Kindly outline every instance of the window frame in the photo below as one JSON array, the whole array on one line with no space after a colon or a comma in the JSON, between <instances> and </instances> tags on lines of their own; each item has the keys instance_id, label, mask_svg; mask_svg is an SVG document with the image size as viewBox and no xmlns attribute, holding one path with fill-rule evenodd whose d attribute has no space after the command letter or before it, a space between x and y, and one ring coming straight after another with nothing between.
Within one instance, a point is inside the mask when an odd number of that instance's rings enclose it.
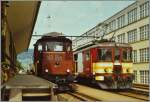
<instances>
[{"instance_id":1,"label":"window frame","mask_svg":"<svg viewBox=\"0 0 150 102\"><path fill-rule=\"evenodd\" d=\"M137 29L132 29L134 30L131 30L127 32L128 36L128 43L132 43L137 41Z\"/></svg>"},{"instance_id":2,"label":"window frame","mask_svg":"<svg viewBox=\"0 0 150 102\"><path fill-rule=\"evenodd\" d=\"M142 26L138 29L140 29L140 40L145 40L149 39L149 24Z\"/></svg>"},{"instance_id":3,"label":"window frame","mask_svg":"<svg viewBox=\"0 0 150 102\"><path fill-rule=\"evenodd\" d=\"M149 48L144 48L139 50L140 52L140 62L149 62L150 58L149 57Z\"/></svg>"},{"instance_id":4,"label":"window frame","mask_svg":"<svg viewBox=\"0 0 150 102\"><path fill-rule=\"evenodd\" d=\"M118 42L123 43L125 43L125 33L123 33L117 36L118 40Z\"/></svg>"},{"instance_id":5,"label":"window frame","mask_svg":"<svg viewBox=\"0 0 150 102\"><path fill-rule=\"evenodd\" d=\"M118 26L116 27L121 28L125 26L125 14L117 18L117 22Z\"/></svg>"},{"instance_id":6,"label":"window frame","mask_svg":"<svg viewBox=\"0 0 150 102\"><path fill-rule=\"evenodd\" d=\"M99 54L98 50L103 49L109 49L111 52L111 60L101 60L103 59L99 57L101 56L97 56L97 61L106 62L112 62L113 60L113 48L111 47L98 47L97 50L97 54Z\"/></svg>"},{"instance_id":7,"label":"window frame","mask_svg":"<svg viewBox=\"0 0 150 102\"><path fill-rule=\"evenodd\" d=\"M145 17L149 16L149 1L146 2L140 5L140 19L144 18Z\"/></svg>"},{"instance_id":8,"label":"window frame","mask_svg":"<svg viewBox=\"0 0 150 102\"><path fill-rule=\"evenodd\" d=\"M137 21L137 8L135 8L133 9L127 13L128 17L128 24L132 23L136 21Z\"/></svg>"}]
</instances>

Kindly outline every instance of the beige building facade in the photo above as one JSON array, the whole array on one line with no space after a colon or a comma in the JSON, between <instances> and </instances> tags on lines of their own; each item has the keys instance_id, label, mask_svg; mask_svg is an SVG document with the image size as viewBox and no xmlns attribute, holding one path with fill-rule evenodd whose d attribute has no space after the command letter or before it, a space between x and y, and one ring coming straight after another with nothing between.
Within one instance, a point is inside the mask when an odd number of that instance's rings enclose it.
<instances>
[{"instance_id":1,"label":"beige building facade","mask_svg":"<svg viewBox=\"0 0 150 102\"><path fill-rule=\"evenodd\" d=\"M117 42L126 43L130 43L133 48L132 58L133 60L133 67L135 78L134 83L146 84L150 83L150 78L149 80L150 75L149 68L149 34L150 36L149 29L149 18L150 20L149 13L149 1L147 0L137 0L132 4L120 11L104 21L100 23L88 31L81 35L84 36L97 36L100 38L85 38L87 37L81 38L76 38L73 42L74 47L73 45L74 50L85 45L86 44L93 43L91 42L95 39L101 39L101 36L105 33L104 39L109 39L111 38ZM106 29L103 28L105 27Z\"/></svg>"}]
</instances>

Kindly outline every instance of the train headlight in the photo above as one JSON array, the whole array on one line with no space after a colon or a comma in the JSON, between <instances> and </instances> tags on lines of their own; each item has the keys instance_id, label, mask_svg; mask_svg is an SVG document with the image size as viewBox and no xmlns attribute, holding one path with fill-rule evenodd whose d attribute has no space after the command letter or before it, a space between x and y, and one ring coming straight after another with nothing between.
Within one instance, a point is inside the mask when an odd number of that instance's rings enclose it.
<instances>
[{"instance_id":1,"label":"train headlight","mask_svg":"<svg viewBox=\"0 0 150 102\"><path fill-rule=\"evenodd\" d=\"M105 72L108 73L112 73L112 69L110 68L105 68Z\"/></svg>"},{"instance_id":2,"label":"train headlight","mask_svg":"<svg viewBox=\"0 0 150 102\"><path fill-rule=\"evenodd\" d=\"M97 76L96 75L95 80L103 81L104 80L104 76Z\"/></svg>"},{"instance_id":3,"label":"train headlight","mask_svg":"<svg viewBox=\"0 0 150 102\"><path fill-rule=\"evenodd\" d=\"M130 69L129 68L126 70L129 74L130 73Z\"/></svg>"},{"instance_id":4,"label":"train headlight","mask_svg":"<svg viewBox=\"0 0 150 102\"><path fill-rule=\"evenodd\" d=\"M71 72L70 71L70 69L67 69L67 73Z\"/></svg>"},{"instance_id":5,"label":"train headlight","mask_svg":"<svg viewBox=\"0 0 150 102\"><path fill-rule=\"evenodd\" d=\"M128 73L133 73L133 70L129 68L127 70Z\"/></svg>"},{"instance_id":6,"label":"train headlight","mask_svg":"<svg viewBox=\"0 0 150 102\"><path fill-rule=\"evenodd\" d=\"M48 72L48 69L45 69L45 72Z\"/></svg>"},{"instance_id":7,"label":"train headlight","mask_svg":"<svg viewBox=\"0 0 150 102\"><path fill-rule=\"evenodd\" d=\"M93 75L95 75L95 72L93 72Z\"/></svg>"}]
</instances>

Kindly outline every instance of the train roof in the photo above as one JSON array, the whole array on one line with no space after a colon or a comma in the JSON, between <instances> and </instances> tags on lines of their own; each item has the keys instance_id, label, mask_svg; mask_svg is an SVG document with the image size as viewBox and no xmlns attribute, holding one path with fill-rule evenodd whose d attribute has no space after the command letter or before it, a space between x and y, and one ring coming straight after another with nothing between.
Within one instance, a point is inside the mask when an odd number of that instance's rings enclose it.
<instances>
[{"instance_id":1,"label":"train roof","mask_svg":"<svg viewBox=\"0 0 150 102\"><path fill-rule=\"evenodd\" d=\"M51 33L47 33L42 36L43 37L56 37L65 36L65 34L57 32L49 32Z\"/></svg>"},{"instance_id":2,"label":"train roof","mask_svg":"<svg viewBox=\"0 0 150 102\"><path fill-rule=\"evenodd\" d=\"M126 43L120 43L113 41L103 41L105 42L101 42L93 44L93 43L80 48L79 48L76 50L74 51L77 52L84 51L92 48L101 47L116 47L114 46L119 47L131 47L130 44Z\"/></svg>"},{"instance_id":3,"label":"train roof","mask_svg":"<svg viewBox=\"0 0 150 102\"><path fill-rule=\"evenodd\" d=\"M72 43L72 41L70 39L66 38L64 34L56 32L53 32L45 34L39 39L38 39L36 43L38 43L44 41L57 41L64 42L68 42Z\"/></svg>"}]
</instances>

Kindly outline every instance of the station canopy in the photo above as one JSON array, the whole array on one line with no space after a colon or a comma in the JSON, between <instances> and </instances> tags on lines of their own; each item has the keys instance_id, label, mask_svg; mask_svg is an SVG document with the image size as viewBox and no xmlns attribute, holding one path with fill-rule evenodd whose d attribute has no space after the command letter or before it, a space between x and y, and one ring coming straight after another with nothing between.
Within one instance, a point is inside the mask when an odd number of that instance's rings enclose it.
<instances>
[{"instance_id":1,"label":"station canopy","mask_svg":"<svg viewBox=\"0 0 150 102\"><path fill-rule=\"evenodd\" d=\"M10 1L9 3L9 7L6 8L7 12L7 20L9 27L9 29L12 35L12 39L13 38L16 51L17 54L24 51L28 49L29 45L32 35L35 24L37 17L40 6L40 3L42 2L36 1Z\"/></svg>"}]
</instances>

